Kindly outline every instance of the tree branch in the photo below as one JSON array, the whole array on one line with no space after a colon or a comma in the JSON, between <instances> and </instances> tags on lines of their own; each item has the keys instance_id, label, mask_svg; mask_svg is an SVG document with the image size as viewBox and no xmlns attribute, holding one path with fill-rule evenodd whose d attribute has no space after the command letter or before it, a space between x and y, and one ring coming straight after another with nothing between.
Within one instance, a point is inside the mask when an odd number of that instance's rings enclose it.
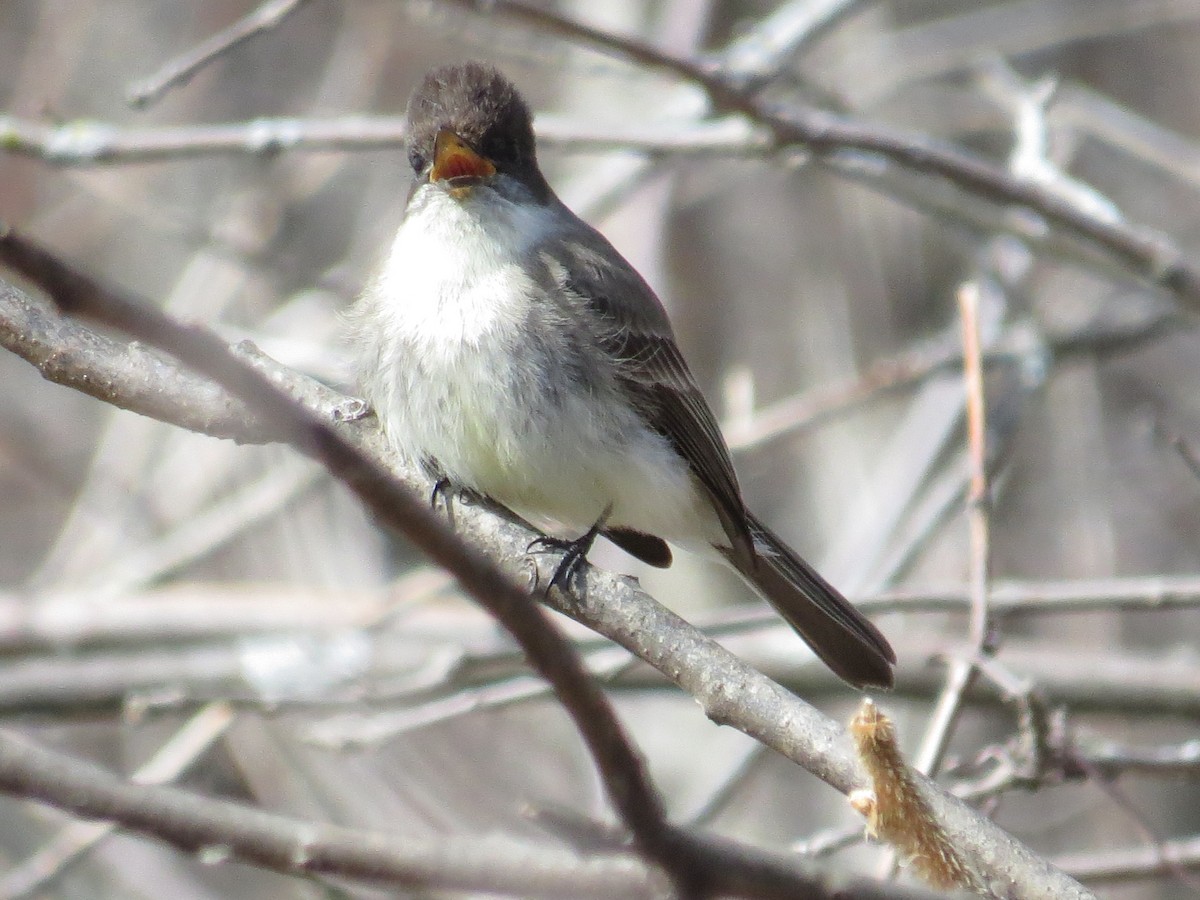
<instances>
[{"instance_id":1,"label":"tree branch","mask_svg":"<svg viewBox=\"0 0 1200 900\"><path fill-rule=\"evenodd\" d=\"M634 896L651 895L658 880L633 854L581 858L548 848L443 835L432 841L345 829L267 813L229 802L206 799L172 787L132 784L93 766L36 745L7 730L0 730L0 790L16 796L39 800L88 819L107 819L129 829L155 836L189 852L207 852L207 857L241 860L284 873L338 875L414 888L473 891L500 891L523 896L612 896L614 890Z\"/></svg>"},{"instance_id":2,"label":"tree branch","mask_svg":"<svg viewBox=\"0 0 1200 900\"><path fill-rule=\"evenodd\" d=\"M63 311L97 320L159 347L204 374L247 405L296 448L324 463L384 524L404 535L438 564L453 572L465 589L513 635L537 671L549 681L587 746L613 805L643 852L670 873L685 895L693 891L695 872L667 826L663 804L650 782L644 762L633 747L599 687L592 681L575 649L558 632L548 617L498 564L459 538L430 508L425 498L395 478L376 457L369 456L254 368L233 354L218 336L200 327L178 324L152 306L121 295L62 262L45 249L9 231L0 233L0 259L42 287Z\"/></svg>"},{"instance_id":3,"label":"tree branch","mask_svg":"<svg viewBox=\"0 0 1200 900\"><path fill-rule=\"evenodd\" d=\"M844 793L865 783L863 772L852 754L844 729L753 669L622 578L585 566L581 594L585 603L554 589L547 597L553 606L640 656L697 699L711 720L732 726L769 745ZM330 460L331 471L345 478L381 520L400 529L421 523L413 538L437 562L455 572L471 592L515 601L521 610L535 609L495 568L460 546L416 495L428 496L429 482L415 472L403 472L405 488L388 476L379 461L387 457L377 425L370 419L333 426L309 413L297 431L294 408L272 393L267 401L259 397L260 385L244 367L218 373L260 403L259 415L302 451ZM167 342L175 353L191 353L194 341L196 363L233 365L219 340L195 328L185 329L120 298L36 247L10 234L0 238L0 261L26 258L21 269L78 311L98 309L93 290L106 301L99 306L110 323L135 329L141 338ZM1092 895L982 816L926 781L921 784L934 810L977 869L1005 886L1012 896L1026 898L1078 898ZM457 502L454 521L461 536L512 572L528 571L526 549L534 533L488 503ZM626 751L612 747L611 715L606 706L595 718L578 723L582 732L602 745L594 750L610 768L622 766L607 754L623 758ZM540 583L548 583L554 561L538 559ZM659 848L675 858L677 845ZM577 657L571 661L578 677L583 677ZM646 811L636 808L627 814L641 818ZM530 654L541 670L545 661ZM288 384L281 373L274 384ZM571 714L583 718L578 704Z\"/></svg>"},{"instance_id":4,"label":"tree branch","mask_svg":"<svg viewBox=\"0 0 1200 900\"><path fill-rule=\"evenodd\" d=\"M216 861L238 860L290 875L334 875L399 887L503 893L524 897L654 897L663 895L662 877L629 851L593 849L585 857L555 848L495 838L466 838L443 835L432 841L315 823L199 796L173 787L130 783L92 765L39 746L10 731L0 729L0 791L45 802L85 818L108 820ZM680 833L689 844L702 849L712 888L722 894L776 900L799 896L828 900L851 896L859 900L935 900L948 895L827 873L791 857L766 853L733 842Z\"/></svg>"},{"instance_id":5,"label":"tree branch","mask_svg":"<svg viewBox=\"0 0 1200 900\"><path fill-rule=\"evenodd\" d=\"M680 58L643 42L591 27L525 0L443 0L482 14L498 14L570 41L628 60L645 69L670 74L705 90L717 111L744 114L749 120L770 130L778 147L799 146L828 163L847 150L870 154L910 172L936 177L992 203L1025 208L1053 225L1100 249L1145 280L1168 289L1190 306L1200 306L1200 267L1165 235L1098 214L1056 191L1029 180L1017 178L1002 169L952 147L874 124L867 124L821 110L780 105L741 88L716 65ZM1040 225L1024 227L1012 225L1034 244L1045 240Z\"/></svg>"},{"instance_id":6,"label":"tree branch","mask_svg":"<svg viewBox=\"0 0 1200 900\"><path fill-rule=\"evenodd\" d=\"M202 69L219 57L249 39L272 29L309 0L268 0L251 13L184 54L169 62L157 72L131 87L128 93L129 103L142 108L157 100L171 88L187 82Z\"/></svg>"}]
</instances>

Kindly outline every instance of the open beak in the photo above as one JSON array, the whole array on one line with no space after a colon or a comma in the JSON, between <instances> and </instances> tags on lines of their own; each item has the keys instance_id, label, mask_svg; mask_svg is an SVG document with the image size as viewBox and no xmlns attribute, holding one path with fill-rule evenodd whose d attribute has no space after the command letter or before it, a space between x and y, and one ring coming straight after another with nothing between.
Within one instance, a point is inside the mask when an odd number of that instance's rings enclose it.
<instances>
[{"instance_id":1,"label":"open beak","mask_svg":"<svg viewBox=\"0 0 1200 900\"><path fill-rule=\"evenodd\" d=\"M467 186L472 182L495 174L496 168L492 162L479 154L455 133L447 129L442 129L435 136L434 159L430 174L430 181L447 181L453 184L460 179L463 186Z\"/></svg>"}]
</instances>

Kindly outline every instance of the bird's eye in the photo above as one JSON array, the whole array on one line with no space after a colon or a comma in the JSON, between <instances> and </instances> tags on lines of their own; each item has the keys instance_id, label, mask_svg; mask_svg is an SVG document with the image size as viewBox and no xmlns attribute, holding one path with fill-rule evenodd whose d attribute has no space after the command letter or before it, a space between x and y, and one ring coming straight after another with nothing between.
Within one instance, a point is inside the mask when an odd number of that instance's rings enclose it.
<instances>
[{"instance_id":1,"label":"bird's eye","mask_svg":"<svg viewBox=\"0 0 1200 900\"><path fill-rule=\"evenodd\" d=\"M428 161L422 152L416 147L412 147L409 151L409 161L414 173L420 175L428 165Z\"/></svg>"}]
</instances>

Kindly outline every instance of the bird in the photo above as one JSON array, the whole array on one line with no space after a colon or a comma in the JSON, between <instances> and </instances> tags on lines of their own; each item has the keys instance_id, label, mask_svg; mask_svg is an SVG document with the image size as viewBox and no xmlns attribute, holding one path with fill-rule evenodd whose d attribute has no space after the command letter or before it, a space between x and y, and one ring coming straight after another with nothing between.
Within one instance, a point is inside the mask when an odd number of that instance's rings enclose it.
<instances>
[{"instance_id":1,"label":"bird","mask_svg":"<svg viewBox=\"0 0 1200 900\"><path fill-rule=\"evenodd\" d=\"M650 566L668 567L673 547L724 561L770 603L833 672L854 687L892 687L896 654L882 633L810 565L747 509L729 451L714 417L682 355L663 305L644 279L599 232L570 211L556 195L539 167L530 108L512 82L489 63L469 62L434 68L421 79L406 107L405 143L414 178L401 223L380 267L349 314L360 386L394 450L447 485L481 494L526 518L581 535L563 543L568 570L600 534Z\"/></svg>"}]
</instances>

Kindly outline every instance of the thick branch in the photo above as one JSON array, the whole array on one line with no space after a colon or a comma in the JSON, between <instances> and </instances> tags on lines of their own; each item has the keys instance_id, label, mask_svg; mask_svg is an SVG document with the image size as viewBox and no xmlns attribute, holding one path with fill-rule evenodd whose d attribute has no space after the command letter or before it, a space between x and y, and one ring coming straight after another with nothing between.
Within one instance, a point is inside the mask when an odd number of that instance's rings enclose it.
<instances>
[{"instance_id":1,"label":"thick branch","mask_svg":"<svg viewBox=\"0 0 1200 900\"><path fill-rule=\"evenodd\" d=\"M585 566L582 604L554 590L548 599L559 609L640 656L697 699L712 720L738 728L787 756L844 793L866 783L841 727L753 669L620 577ZM978 868L1009 887L1014 897L1063 898L1091 896L982 816L927 782L924 786L934 809ZM335 435L330 426L309 418L304 433L292 436L295 445L306 452L337 452L334 470L354 478L353 485L385 522L397 522L396 510L413 507L413 519L425 523L429 514L424 502L402 491L381 473L382 446L379 431L372 420L343 424ZM525 571L526 549L533 535L527 528L486 505L455 504L455 520L460 533L514 573ZM435 545L426 534L419 535L435 560L458 572L477 563L466 554L442 544L441 530L430 529L439 536ZM421 496L428 496L429 482L410 471L405 482ZM488 581L482 588L506 597L507 582ZM0 241L0 259L4 259L11 241ZM142 311L133 309L124 313L135 321ZM585 726L592 731L601 726L592 721ZM479 580L463 582L479 589ZM274 383L287 384L281 373ZM540 572L544 584L551 573ZM373 446L377 456L364 455ZM358 450L349 458L350 446Z\"/></svg>"},{"instance_id":2,"label":"thick branch","mask_svg":"<svg viewBox=\"0 0 1200 900\"><path fill-rule=\"evenodd\" d=\"M46 303L38 301L4 282L0 282L0 345L33 364L47 380L70 387L122 409L126 409L200 433L252 443L260 443L280 439L280 434L256 422L245 405L210 381L178 366L176 362L153 348L106 336L63 316ZM0 223L0 242L5 240Z\"/></svg>"},{"instance_id":3,"label":"thick branch","mask_svg":"<svg viewBox=\"0 0 1200 900\"><path fill-rule=\"evenodd\" d=\"M498 14L629 61L645 69L667 73L704 89L715 108L724 113L739 113L771 131L778 147L799 146L827 161L846 150L869 153L910 172L935 177L993 203L1026 208L1051 224L1097 247L1146 280L1165 287L1191 306L1200 306L1200 267L1163 234L1098 215L1049 187L1012 176L1007 171L950 146L815 109L792 106L783 107L742 88L715 66L678 57L635 39L619 36L584 24L524 0L446 0L484 14ZM1039 227L1025 229L1027 239L1040 240Z\"/></svg>"},{"instance_id":4,"label":"thick branch","mask_svg":"<svg viewBox=\"0 0 1200 900\"><path fill-rule=\"evenodd\" d=\"M105 819L213 860L239 860L292 875L326 874L384 883L392 887L505 893L523 897L662 897L665 887L660 876L630 851L593 849L584 857L557 848L492 838L462 838L443 834L433 841L314 823L202 797L173 787L133 784L89 764L36 745L10 731L0 729L0 791L42 801L85 818ZM860 900L932 900L946 895L826 873L789 857L765 853L736 843L679 833L679 838L703 849L713 888L725 895L778 899L801 896L824 900L851 896Z\"/></svg>"},{"instance_id":5,"label":"thick branch","mask_svg":"<svg viewBox=\"0 0 1200 900\"><path fill-rule=\"evenodd\" d=\"M577 857L547 848L442 835L433 842L341 828L275 815L228 802L205 799L171 787L131 784L88 764L31 744L12 732L0 731L0 790L13 795L41 800L85 818L112 820L129 829L153 835L187 851L209 850L209 855L249 862L284 873L338 875L415 888L473 891L500 891L523 896L611 896L615 893L642 896L652 895L657 878L633 855Z\"/></svg>"},{"instance_id":6,"label":"thick branch","mask_svg":"<svg viewBox=\"0 0 1200 900\"><path fill-rule=\"evenodd\" d=\"M546 678L586 744L613 805L643 852L675 877L681 888L691 889L692 869L670 837L662 802L650 782L643 760L632 746L614 712L572 646L558 632L548 617L497 564L463 541L428 508L427 493L417 493L394 477L382 462L353 445L328 422L293 399L277 383L234 355L217 335L201 327L180 325L152 306L124 296L58 260L51 252L10 232L0 234L0 259L42 287L62 310L100 321L170 352L187 365L203 373L258 412L259 416L300 450L324 463L384 524L403 534L433 560L455 574L466 591L512 634L538 672Z\"/></svg>"}]
</instances>

